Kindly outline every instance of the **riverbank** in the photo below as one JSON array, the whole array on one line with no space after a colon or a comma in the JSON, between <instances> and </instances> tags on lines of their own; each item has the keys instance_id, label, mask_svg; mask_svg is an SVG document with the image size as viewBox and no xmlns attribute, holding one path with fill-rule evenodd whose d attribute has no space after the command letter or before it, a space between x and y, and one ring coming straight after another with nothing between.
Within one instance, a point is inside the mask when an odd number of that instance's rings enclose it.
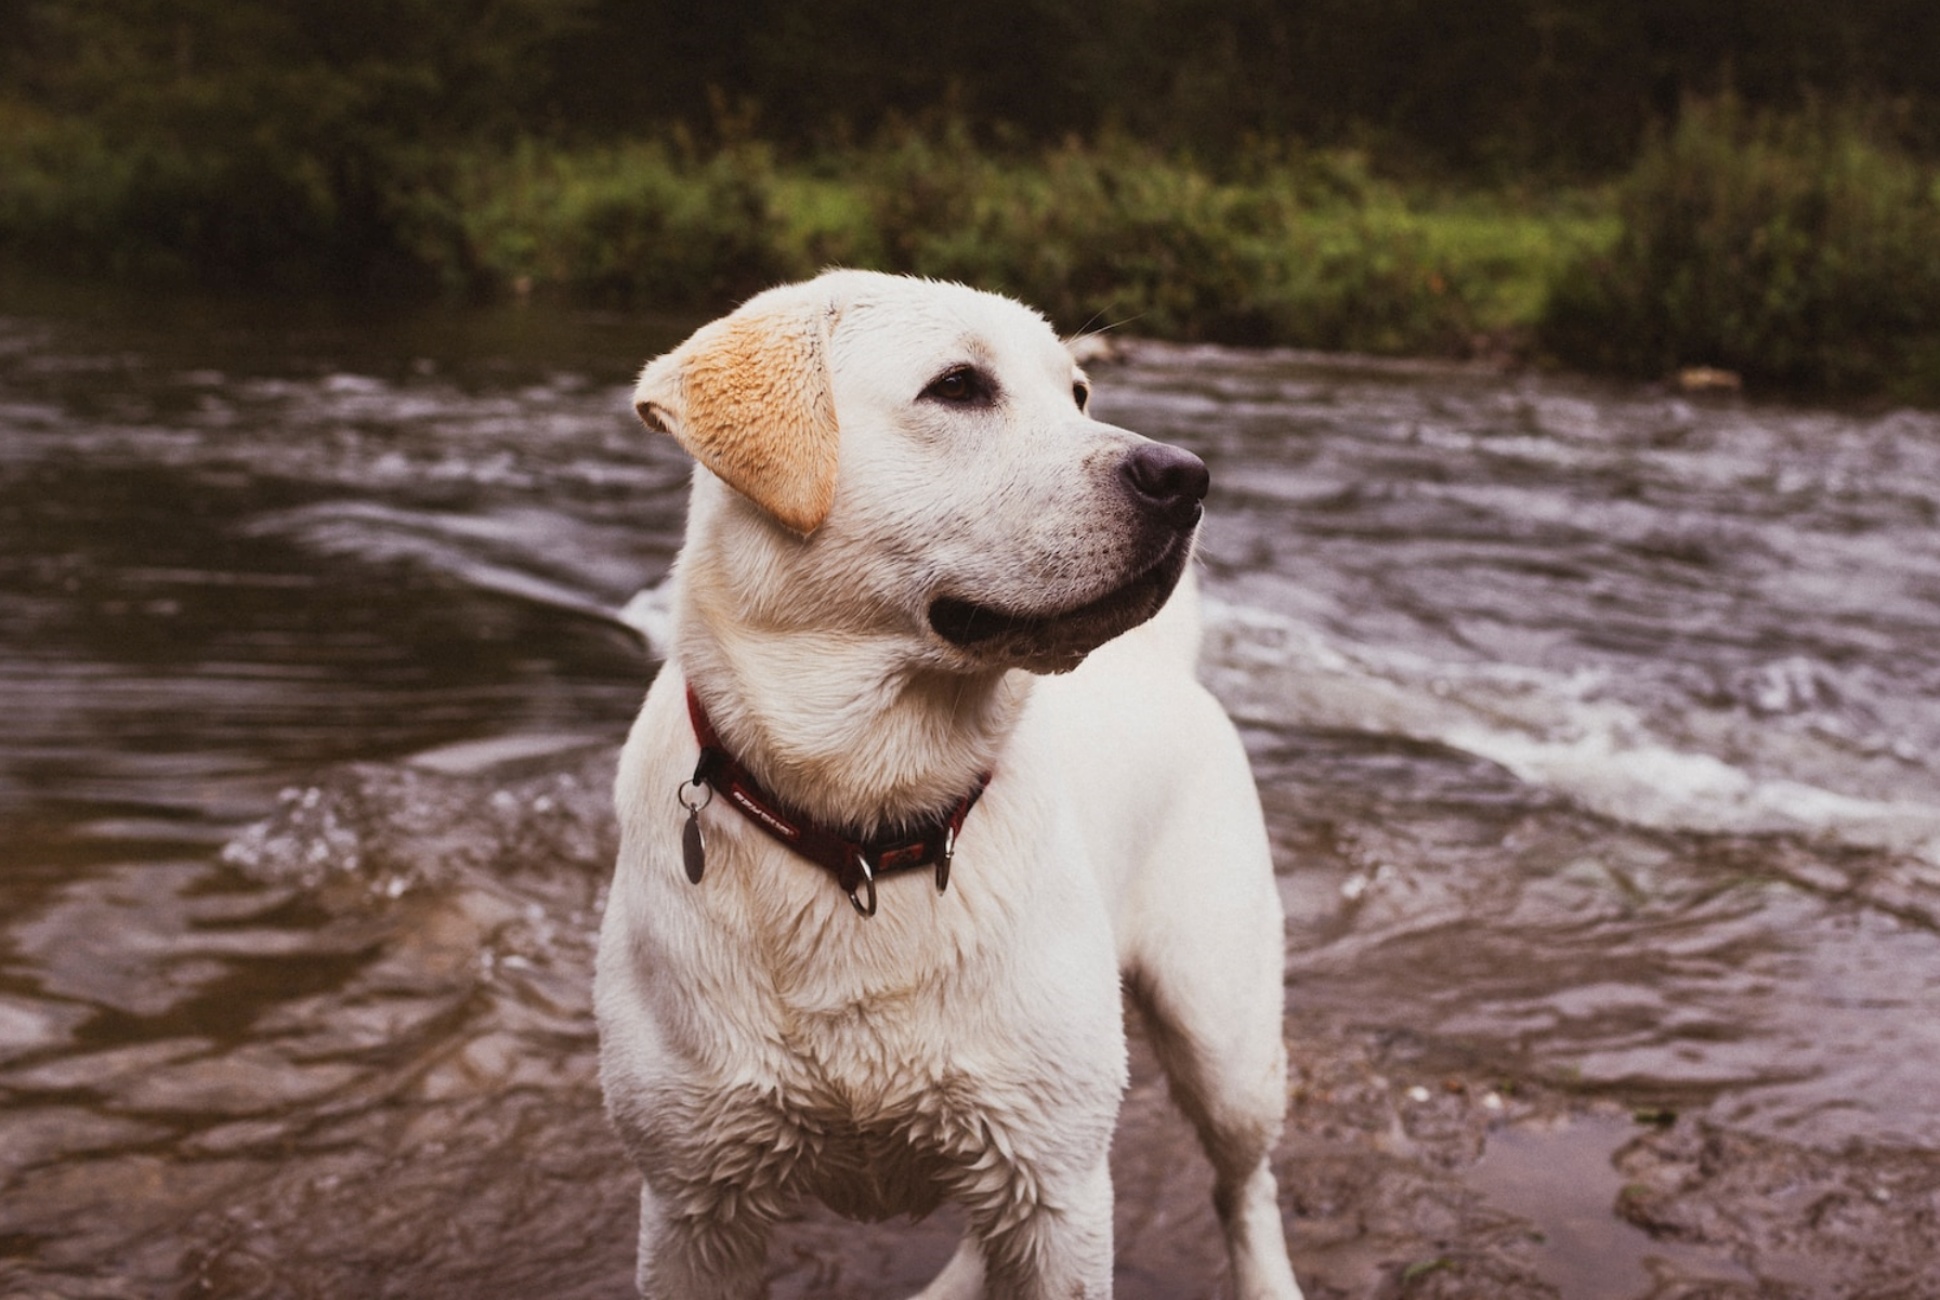
<instances>
[{"instance_id":1,"label":"riverbank","mask_svg":"<svg viewBox=\"0 0 1940 1300\"><path fill-rule=\"evenodd\" d=\"M836 263L953 279L1006 290L1042 308L1067 332L1114 328L1159 339L1294 346L1385 355L1466 356L1532 337L1550 285L1572 261L1611 244L1617 232L1607 198L1581 193L1541 197L1413 189L1376 176L1364 157L1346 152L1263 157L1225 176L1121 142L1006 157L976 151L964 137L906 134L872 147L787 166L759 143L737 144L703 157L654 143L563 156L531 147L463 164L451 240L425 249L448 283L592 296L615 302L709 306Z\"/></svg>"},{"instance_id":2,"label":"riverbank","mask_svg":"<svg viewBox=\"0 0 1940 1300\"><path fill-rule=\"evenodd\" d=\"M1727 102L1693 108L1620 179L1598 186L1474 185L1397 178L1357 151L1257 147L1215 169L1119 138L1006 151L978 144L962 125L886 132L870 143L793 156L734 132L704 148L685 136L561 150L536 141L367 163L380 197L352 212L316 177L223 159L134 156L77 124L20 116L0 152L0 249L43 267L119 279L269 283L282 289L530 297L709 315L768 285L841 264L967 281L1033 302L1069 333L1114 330L1146 338L1407 356L1484 357L1655 379L1703 366L1786 395L1940 402L1940 173L1849 113L1761 118Z\"/></svg>"},{"instance_id":3,"label":"riverbank","mask_svg":"<svg viewBox=\"0 0 1940 1300\"><path fill-rule=\"evenodd\" d=\"M353 233L347 205L303 175L280 175L269 160L141 156L99 137L82 124L20 118L0 152L0 247L38 264L106 278L263 283L303 292L364 283L473 297L524 295L709 315L768 285L840 264L961 280L1011 293L1042 308L1064 330L1122 329L1144 337L1402 355L1468 356L1532 339L1550 285L1581 257L1612 244L1618 232L1608 194L1468 190L1393 181L1353 151L1263 151L1218 171L1122 140L1003 152L976 145L963 125L888 133L871 144L786 158L765 142L737 137L703 147L684 137L563 150L531 139L507 148L472 147L440 157L365 164L386 196Z\"/></svg>"}]
</instances>

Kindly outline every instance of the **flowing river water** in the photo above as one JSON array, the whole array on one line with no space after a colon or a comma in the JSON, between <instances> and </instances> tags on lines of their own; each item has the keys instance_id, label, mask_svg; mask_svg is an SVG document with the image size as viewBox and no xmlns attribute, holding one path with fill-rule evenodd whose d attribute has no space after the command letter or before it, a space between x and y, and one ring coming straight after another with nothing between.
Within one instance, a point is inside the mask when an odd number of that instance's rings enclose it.
<instances>
[{"instance_id":1,"label":"flowing river water","mask_svg":"<svg viewBox=\"0 0 1940 1300\"><path fill-rule=\"evenodd\" d=\"M1262 786L1288 909L1287 976L1295 1078L1279 1171L1296 1261L1311 1296L1940 1296L1940 420L1926 413L1812 410L1483 370L1146 345L1095 371L1101 417L1197 450L1215 476L1200 566L1210 616L1203 673L1242 724ZM629 372L684 331L675 323L529 308L409 312L70 294L11 283L0 304L0 1293L25 1296L616 1297L630 1294L634 1181L601 1118L588 994L593 937L614 847L608 792L615 749L654 670L652 596L678 545L688 464L627 413ZM1204 1167L1140 1047L1115 1154L1121 1297L1222 1295ZM951 1250L955 1220L853 1227L811 1210L775 1243L773 1295L891 1297L914 1290Z\"/></svg>"}]
</instances>

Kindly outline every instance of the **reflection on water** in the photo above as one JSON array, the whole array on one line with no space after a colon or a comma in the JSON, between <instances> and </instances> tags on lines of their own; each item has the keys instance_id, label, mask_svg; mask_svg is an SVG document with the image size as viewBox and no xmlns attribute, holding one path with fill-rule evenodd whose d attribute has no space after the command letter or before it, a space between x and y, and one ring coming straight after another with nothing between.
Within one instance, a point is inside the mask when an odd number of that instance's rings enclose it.
<instances>
[{"instance_id":1,"label":"reflection on water","mask_svg":"<svg viewBox=\"0 0 1940 1300\"><path fill-rule=\"evenodd\" d=\"M663 577L677 544L687 464L626 416L627 373L678 330L543 310L376 318L240 304L33 301L0 318L0 995L0 1291L103 1295L624 1295L629 1287L633 1184L599 1113L588 992L593 932L611 856L610 761L653 666L613 611ZM1940 1149L1940 781L1940 422L1926 415L1806 412L1435 368L1344 366L1284 355L1148 348L1100 377L1101 416L1198 449L1216 477L1205 544L1209 679L1242 722L1260 774L1290 914L1289 991L1305 1033L1369 1033L1434 1069L1681 1108L1760 1142ZM1142 1063L1118 1146L1122 1296L1207 1295L1209 1214L1185 1132ZM775 1295L897 1295L947 1257L954 1221L864 1232L811 1214L774 1252ZM1338 1279L1399 1276L1336 1204L1325 1147L1288 1155L1296 1250ZM1475 1169L1485 1202L1534 1222L1517 1158L1570 1145L1509 1131ZM1534 1266L1555 1283L1639 1242L1604 1223ZM1584 1152L1554 1158L1605 1175L1620 1134L1589 1127ZM1309 1064L1302 1095L1341 1094L1339 1061ZM1743 1281L1736 1264L1710 1259L1692 1276Z\"/></svg>"}]
</instances>

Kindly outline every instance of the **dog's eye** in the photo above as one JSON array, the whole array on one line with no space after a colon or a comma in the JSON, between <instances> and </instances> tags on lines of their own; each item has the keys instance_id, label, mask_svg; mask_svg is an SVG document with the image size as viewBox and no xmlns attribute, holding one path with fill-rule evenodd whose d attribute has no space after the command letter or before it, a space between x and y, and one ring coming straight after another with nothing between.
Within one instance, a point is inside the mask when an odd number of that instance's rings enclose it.
<instances>
[{"instance_id":1,"label":"dog's eye","mask_svg":"<svg viewBox=\"0 0 1940 1300\"><path fill-rule=\"evenodd\" d=\"M948 370L934 380L923 390L922 397L952 405L967 406L988 405L994 398L994 387L983 373L968 365L959 365Z\"/></svg>"},{"instance_id":2,"label":"dog's eye","mask_svg":"<svg viewBox=\"0 0 1940 1300\"><path fill-rule=\"evenodd\" d=\"M1072 393L1077 408L1082 412L1087 408L1090 392L1088 384L1081 382L1073 384Z\"/></svg>"}]
</instances>

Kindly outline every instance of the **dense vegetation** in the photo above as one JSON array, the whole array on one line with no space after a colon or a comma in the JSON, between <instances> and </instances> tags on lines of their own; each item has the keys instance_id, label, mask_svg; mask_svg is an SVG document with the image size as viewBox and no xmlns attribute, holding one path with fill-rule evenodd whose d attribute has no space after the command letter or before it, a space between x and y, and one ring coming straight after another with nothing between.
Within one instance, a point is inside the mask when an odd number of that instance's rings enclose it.
<instances>
[{"instance_id":1,"label":"dense vegetation","mask_svg":"<svg viewBox=\"0 0 1940 1300\"><path fill-rule=\"evenodd\" d=\"M874 266L1004 288L1043 308L1066 328L1125 326L1148 335L1245 343L1282 342L1361 351L1459 354L1506 337L1535 317L1548 283L1576 253L1608 243L1608 222L1555 205L1524 211L1498 198L1481 208L1450 198L1425 207L1368 174L1355 156L1326 154L1259 160L1240 177L1221 178L1124 141L1000 157L978 153L957 130L897 134L866 147L823 153L814 166L783 166L767 146L747 141L700 155L654 144L560 153L534 148L469 157L460 167L455 243L426 252L454 282L485 272L496 283L565 287L627 303L729 301L764 284L834 264Z\"/></svg>"},{"instance_id":2,"label":"dense vegetation","mask_svg":"<svg viewBox=\"0 0 1940 1300\"><path fill-rule=\"evenodd\" d=\"M1097 323L1177 337L1454 354L1505 345L1641 375L1704 362L1777 384L1842 391L1940 392L1940 190L1940 7L1923 0L1289 0L968 0L942 9L823 0L183 0L19 0L0 9L0 245L37 263L86 272L305 286L563 292L684 309L712 309L773 280L836 261L954 276L1023 293L1071 329Z\"/></svg>"},{"instance_id":3,"label":"dense vegetation","mask_svg":"<svg viewBox=\"0 0 1940 1300\"><path fill-rule=\"evenodd\" d=\"M1669 138L1652 143L1618 192L1622 234L1609 248L1581 258L1554 284L1542 326L1543 341L1562 359L1587 367L1652 377L1693 361L1728 367L1765 384L1848 393L1883 392L1916 400L1940 400L1940 173L1880 143L1880 134L1847 115L1818 112L1781 117L1748 116L1737 102L1727 100L1688 112Z\"/></svg>"}]
</instances>

